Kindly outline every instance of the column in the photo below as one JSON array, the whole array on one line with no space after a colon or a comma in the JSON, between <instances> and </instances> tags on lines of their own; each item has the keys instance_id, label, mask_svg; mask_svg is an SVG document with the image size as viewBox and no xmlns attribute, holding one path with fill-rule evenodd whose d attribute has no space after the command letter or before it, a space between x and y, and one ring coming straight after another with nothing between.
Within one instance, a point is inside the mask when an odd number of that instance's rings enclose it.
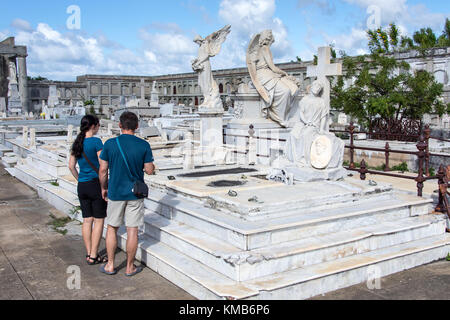
<instances>
[{"instance_id":1,"label":"column","mask_svg":"<svg viewBox=\"0 0 450 320\"><path fill-rule=\"evenodd\" d=\"M19 84L19 92L21 97L22 107L22 112L29 112L30 110L29 100L28 95L28 85L27 80L28 82L27 73L26 56L19 56L17 60L18 60Z\"/></svg>"}]
</instances>

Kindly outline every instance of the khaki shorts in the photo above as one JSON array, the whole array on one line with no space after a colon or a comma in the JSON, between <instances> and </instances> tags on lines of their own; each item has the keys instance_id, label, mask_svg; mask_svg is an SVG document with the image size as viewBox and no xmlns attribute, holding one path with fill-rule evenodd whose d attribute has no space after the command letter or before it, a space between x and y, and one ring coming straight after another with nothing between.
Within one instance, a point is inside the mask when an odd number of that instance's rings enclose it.
<instances>
[{"instance_id":1,"label":"khaki shorts","mask_svg":"<svg viewBox=\"0 0 450 320\"><path fill-rule=\"evenodd\" d=\"M127 201L108 201L107 213L106 224L115 227L120 227L125 222L125 226L129 228L138 228L144 224L144 198L139 200Z\"/></svg>"}]
</instances>

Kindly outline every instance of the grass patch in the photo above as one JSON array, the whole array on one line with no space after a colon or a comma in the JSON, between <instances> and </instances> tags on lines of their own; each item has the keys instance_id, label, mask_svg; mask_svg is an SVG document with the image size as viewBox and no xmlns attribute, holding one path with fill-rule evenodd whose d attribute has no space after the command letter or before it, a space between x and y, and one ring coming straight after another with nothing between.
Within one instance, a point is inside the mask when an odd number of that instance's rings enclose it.
<instances>
[{"instance_id":1,"label":"grass patch","mask_svg":"<svg viewBox=\"0 0 450 320\"><path fill-rule=\"evenodd\" d=\"M448 261L450 261L450 253L449 253L446 259Z\"/></svg>"},{"instance_id":2,"label":"grass patch","mask_svg":"<svg viewBox=\"0 0 450 320\"><path fill-rule=\"evenodd\" d=\"M54 231L63 235L66 235L68 231L67 229L64 229L65 226L72 221L69 217L62 218L58 219L52 215L51 216L53 220L47 224L50 225Z\"/></svg>"},{"instance_id":3,"label":"grass patch","mask_svg":"<svg viewBox=\"0 0 450 320\"><path fill-rule=\"evenodd\" d=\"M408 166L406 162L403 162L402 164L394 166L390 169L393 171L399 171L403 173L408 172L409 172L409 170Z\"/></svg>"}]
</instances>

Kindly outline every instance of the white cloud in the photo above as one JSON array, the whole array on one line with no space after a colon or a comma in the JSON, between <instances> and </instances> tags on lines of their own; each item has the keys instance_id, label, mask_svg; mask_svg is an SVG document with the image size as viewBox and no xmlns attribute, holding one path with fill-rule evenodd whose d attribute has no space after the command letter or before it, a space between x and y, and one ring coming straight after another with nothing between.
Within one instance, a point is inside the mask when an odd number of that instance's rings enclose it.
<instances>
[{"instance_id":1,"label":"white cloud","mask_svg":"<svg viewBox=\"0 0 450 320\"><path fill-rule=\"evenodd\" d=\"M317 6L318 7L322 10L322 12L328 15L335 13L336 9L335 5L334 5L333 1L327 0L298 0L298 4L297 4L300 9L313 5Z\"/></svg>"},{"instance_id":2,"label":"white cloud","mask_svg":"<svg viewBox=\"0 0 450 320\"><path fill-rule=\"evenodd\" d=\"M220 4L219 15L220 19L226 24L231 24L231 33L223 46L223 50L214 63L218 68L239 67L244 67L247 47L253 35L267 29L272 29L275 40L272 49L275 61L285 61L292 58L292 47L288 39L288 33L283 21L279 18L275 17L276 7L275 0L222 0Z\"/></svg>"},{"instance_id":3,"label":"white cloud","mask_svg":"<svg viewBox=\"0 0 450 320\"><path fill-rule=\"evenodd\" d=\"M352 28L350 33L341 34L333 37L326 34L323 34L327 44L334 44L336 51L344 50L347 54L352 55L366 54L368 52L366 48L367 46L367 35L366 30L356 28Z\"/></svg>"},{"instance_id":4,"label":"white cloud","mask_svg":"<svg viewBox=\"0 0 450 320\"><path fill-rule=\"evenodd\" d=\"M173 24L166 29L167 33L152 33L147 30L143 29L139 34L143 44L141 49L131 50L109 39L101 32L94 36L78 32L61 33L45 23L39 23L35 29L17 28L19 24L15 23L16 27L15 35L17 44L28 46L28 71L30 76L41 76L55 80L74 80L76 76L87 74L153 75L184 72L191 72L190 62L196 53L196 47L190 38L176 32L182 29ZM0 32L0 38L6 38L7 32Z\"/></svg>"},{"instance_id":5,"label":"white cloud","mask_svg":"<svg viewBox=\"0 0 450 320\"><path fill-rule=\"evenodd\" d=\"M366 54L368 51L367 45L368 39L366 31L368 29L367 24L370 14L366 13L366 9L372 6L377 6L380 10L380 21L382 28L386 27L392 22L396 23L401 35L411 35L420 28L426 27L430 27L435 30L436 34L440 35L442 25L445 21L445 15L440 13L433 13L423 4L409 5L406 0L343 0L346 2L357 6L361 8L365 14L362 18L353 25L347 32L332 36L329 30L322 32L322 36L325 41L324 44L335 43L337 50L344 50L347 54L354 55ZM313 40L317 36L317 33L311 32L310 38L307 42L311 49L319 44Z\"/></svg>"},{"instance_id":6,"label":"white cloud","mask_svg":"<svg viewBox=\"0 0 450 320\"><path fill-rule=\"evenodd\" d=\"M441 13L432 13L424 4L408 5L407 0L377 0L376 2L372 0L343 0L348 3L356 5L364 9L368 8L370 6L377 6L380 10L380 18L382 26L385 26L393 22L394 22L404 30L406 31L413 32L420 28L424 27L439 28L445 22L446 15Z\"/></svg>"},{"instance_id":7,"label":"white cloud","mask_svg":"<svg viewBox=\"0 0 450 320\"><path fill-rule=\"evenodd\" d=\"M19 30L28 31L32 31L32 27L30 23L27 21L17 18L11 23L11 27L15 28Z\"/></svg>"}]
</instances>

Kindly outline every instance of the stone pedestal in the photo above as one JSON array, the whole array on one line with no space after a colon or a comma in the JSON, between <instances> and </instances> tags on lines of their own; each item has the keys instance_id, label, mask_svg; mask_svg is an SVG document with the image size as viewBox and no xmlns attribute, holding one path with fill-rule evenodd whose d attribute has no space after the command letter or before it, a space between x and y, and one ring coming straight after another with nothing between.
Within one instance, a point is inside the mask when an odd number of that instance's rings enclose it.
<instances>
[{"instance_id":1,"label":"stone pedestal","mask_svg":"<svg viewBox=\"0 0 450 320\"><path fill-rule=\"evenodd\" d=\"M285 140L288 138L291 128L283 128L278 124L271 120L264 117L263 113L264 103L256 91L253 93L242 93L234 95L235 107L235 119L229 122L225 132L227 145L233 145L241 149L249 150L249 159L247 159L250 163L254 161L254 157L258 154L256 164L270 165L272 161L278 157L284 148ZM255 141L251 144L249 138L249 132L250 126L253 126ZM295 114L294 110L291 114ZM240 161L238 155L238 163Z\"/></svg>"},{"instance_id":2,"label":"stone pedestal","mask_svg":"<svg viewBox=\"0 0 450 320\"><path fill-rule=\"evenodd\" d=\"M198 112L200 119L200 146L203 151L202 154L204 155L202 161L204 163L210 162L212 160L208 157L214 157L215 152L221 150L223 147L223 119L224 109L217 109L201 108Z\"/></svg>"},{"instance_id":3,"label":"stone pedestal","mask_svg":"<svg viewBox=\"0 0 450 320\"><path fill-rule=\"evenodd\" d=\"M348 174L347 170L343 168L330 169L320 170L309 168L301 168L294 166L284 168L287 174L294 177L294 181L303 182L326 181L324 180L337 181L346 178Z\"/></svg>"},{"instance_id":4,"label":"stone pedestal","mask_svg":"<svg viewBox=\"0 0 450 320\"><path fill-rule=\"evenodd\" d=\"M208 148L223 147L223 118L224 110L214 109L208 109L204 108L199 110L198 113L200 117L200 135L201 147Z\"/></svg>"},{"instance_id":5,"label":"stone pedestal","mask_svg":"<svg viewBox=\"0 0 450 320\"><path fill-rule=\"evenodd\" d=\"M18 85L16 84L10 84L10 89L8 93L8 110L10 113L14 113L19 114L22 112L22 103L21 99L19 95Z\"/></svg>"}]
</instances>

